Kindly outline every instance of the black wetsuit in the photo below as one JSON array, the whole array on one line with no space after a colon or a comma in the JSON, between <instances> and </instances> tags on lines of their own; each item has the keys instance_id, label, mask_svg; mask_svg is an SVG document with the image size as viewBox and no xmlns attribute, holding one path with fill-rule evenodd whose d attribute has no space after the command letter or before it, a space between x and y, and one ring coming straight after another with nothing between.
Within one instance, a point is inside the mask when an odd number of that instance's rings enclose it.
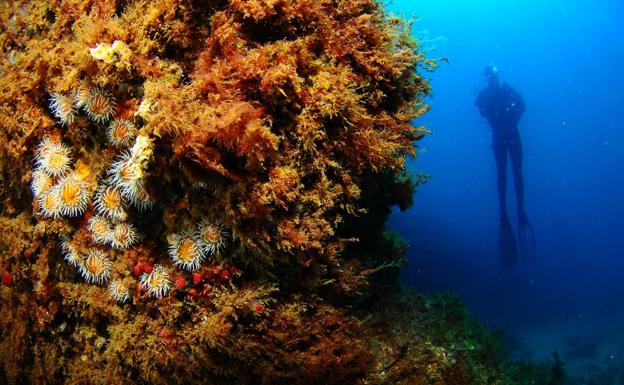
<instances>
[{"instance_id":1,"label":"black wetsuit","mask_svg":"<svg viewBox=\"0 0 624 385\"><path fill-rule=\"evenodd\" d=\"M497 180L501 213L501 221L508 221L507 212L505 206L506 190L507 153L510 158L518 201L518 214L524 217L524 191L522 171L522 146L517 125L525 110L525 106L520 94L505 83L501 87L497 82L481 90L477 98L476 104L482 116L486 118L492 129L492 145L497 167Z\"/></svg>"}]
</instances>

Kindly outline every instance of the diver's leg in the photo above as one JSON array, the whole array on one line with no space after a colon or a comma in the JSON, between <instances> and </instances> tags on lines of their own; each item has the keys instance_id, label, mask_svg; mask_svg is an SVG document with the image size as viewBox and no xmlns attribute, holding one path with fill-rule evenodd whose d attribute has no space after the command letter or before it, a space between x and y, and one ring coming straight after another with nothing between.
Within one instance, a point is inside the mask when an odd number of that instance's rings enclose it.
<instances>
[{"instance_id":1,"label":"diver's leg","mask_svg":"<svg viewBox=\"0 0 624 385\"><path fill-rule=\"evenodd\" d=\"M506 183L507 157L508 151L507 146L503 138L496 135L493 139L493 147L497 168L497 179L500 210L499 237L499 251L502 264L506 266L512 266L516 264L518 259L517 252L517 245L513 229L510 223L506 207Z\"/></svg>"},{"instance_id":2,"label":"diver's leg","mask_svg":"<svg viewBox=\"0 0 624 385\"><path fill-rule=\"evenodd\" d=\"M521 141L517 129L516 129L509 145L510 158L514 177L515 188L518 201L518 243L520 255L524 261L529 264L536 263L537 255L536 237L527 217L524 206L524 185L522 169L522 163L523 157Z\"/></svg>"},{"instance_id":3,"label":"diver's leg","mask_svg":"<svg viewBox=\"0 0 624 385\"><path fill-rule=\"evenodd\" d=\"M504 140L498 135L493 135L493 150L496 163L497 173L497 185L499 201L500 219L502 223L508 222L508 216L506 206L506 184L507 162L507 149Z\"/></svg>"},{"instance_id":4,"label":"diver's leg","mask_svg":"<svg viewBox=\"0 0 624 385\"><path fill-rule=\"evenodd\" d=\"M520 220L523 221L526 217L524 206L524 182L522 170L523 156L521 139L520 138L517 128L513 132L511 139L508 144L509 148L510 158L513 175L518 207L517 207Z\"/></svg>"}]
</instances>

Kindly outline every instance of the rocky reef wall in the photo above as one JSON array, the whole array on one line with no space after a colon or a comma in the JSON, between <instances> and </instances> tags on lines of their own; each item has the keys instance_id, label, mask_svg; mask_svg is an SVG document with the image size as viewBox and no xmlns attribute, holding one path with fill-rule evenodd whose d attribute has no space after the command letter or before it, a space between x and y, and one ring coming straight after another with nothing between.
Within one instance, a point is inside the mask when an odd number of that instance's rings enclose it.
<instances>
[{"instance_id":1,"label":"rocky reef wall","mask_svg":"<svg viewBox=\"0 0 624 385\"><path fill-rule=\"evenodd\" d=\"M391 206L409 207L416 184L405 171L405 157L414 156L414 143L427 132L412 122L429 109L423 98L431 91L422 73L436 66L421 53L405 21L385 14L381 4L372 0L88 1L7 1L0 8L0 275L0 382L11 384L434 384L496 383L500 367L493 341L463 313L453 319L440 303L400 290L396 276L406 245L398 236L384 229Z\"/></svg>"}]
</instances>

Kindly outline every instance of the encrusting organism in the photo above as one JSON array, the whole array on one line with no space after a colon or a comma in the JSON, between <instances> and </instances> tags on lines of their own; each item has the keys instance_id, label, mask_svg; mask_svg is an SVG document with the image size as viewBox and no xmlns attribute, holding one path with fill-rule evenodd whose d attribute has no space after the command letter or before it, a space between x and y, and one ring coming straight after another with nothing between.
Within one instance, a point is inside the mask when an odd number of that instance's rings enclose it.
<instances>
[{"instance_id":1,"label":"encrusting organism","mask_svg":"<svg viewBox=\"0 0 624 385\"><path fill-rule=\"evenodd\" d=\"M83 214L87 207L89 199L89 192L87 188L87 184L77 174L73 172L61 178L58 183L54 188L58 190L59 208L60 215L72 217Z\"/></svg>"},{"instance_id":2,"label":"encrusting organism","mask_svg":"<svg viewBox=\"0 0 624 385\"><path fill-rule=\"evenodd\" d=\"M57 117L62 125L72 124L75 118L76 112L74 108L74 97L52 92L49 106L56 119Z\"/></svg>"},{"instance_id":3,"label":"encrusting organism","mask_svg":"<svg viewBox=\"0 0 624 385\"><path fill-rule=\"evenodd\" d=\"M51 188L54 182L53 178L44 171L40 169L36 169L33 171L33 175L31 183L31 190L35 197L40 197Z\"/></svg>"},{"instance_id":4,"label":"encrusting organism","mask_svg":"<svg viewBox=\"0 0 624 385\"><path fill-rule=\"evenodd\" d=\"M152 271L148 273L146 272L140 277L140 281L142 288L146 291L152 296L156 298L162 298L169 292L171 283L169 279L169 275L164 266L160 265L154 265Z\"/></svg>"},{"instance_id":5,"label":"encrusting organism","mask_svg":"<svg viewBox=\"0 0 624 385\"><path fill-rule=\"evenodd\" d=\"M120 187L113 185L109 185L105 183L100 186L95 196L94 201L96 209L102 216L114 221L124 221L128 217L124 206L124 199L122 195L122 191Z\"/></svg>"},{"instance_id":6,"label":"encrusting organism","mask_svg":"<svg viewBox=\"0 0 624 385\"><path fill-rule=\"evenodd\" d=\"M40 212L44 217L49 218L55 218L61 214L61 209L60 192L57 186L44 191L40 196L36 197Z\"/></svg>"},{"instance_id":7,"label":"encrusting organism","mask_svg":"<svg viewBox=\"0 0 624 385\"><path fill-rule=\"evenodd\" d=\"M111 262L107 254L101 250L97 249L90 249L87 253L84 261L79 265L79 269L82 276L88 283L95 283L102 284L108 279L111 273Z\"/></svg>"},{"instance_id":8,"label":"encrusting organism","mask_svg":"<svg viewBox=\"0 0 624 385\"><path fill-rule=\"evenodd\" d=\"M210 221L205 219L199 224L198 228L195 232L195 236L201 248L206 255L211 255L220 252L227 244L227 238L229 235L224 226L220 223Z\"/></svg>"},{"instance_id":9,"label":"encrusting organism","mask_svg":"<svg viewBox=\"0 0 624 385\"><path fill-rule=\"evenodd\" d=\"M130 290L124 285L122 281L118 280L112 280L108 287L108 291L111 297L116 301L120 303L124 303L130 299Z\"/></svg>"},{"instance_id":10,"label":"encrusting organism","mask_svg":"<svg viewBox=\"0 0 624 385\"><path fill-rule=\"evenodd\" d=\"M120 250L124 250L134 246L139 239L139 236L135 228L130 224L123 222L115 225L110 232L109 239L110 245L114 248Z\"/></svg>"},{"instance_id":11,"label":"encrusting organism","mask_svg":"<svg viewBox=\"0 0 624 385\"><path fill-rule=\"evenodd\" d=\"M110 124L107 132L109 141L113 146L121 148L127 147L132 144L138 132L136 128L133 123L129 120L113 120Z\"/></svg>"},{"instance_id":12,"label":"encrusting organism","mask_svg":"<svg viewBox=\"0 0 624 385\"><path fill-rule=\"evenodd\" d=\"M169 254L174 264L179 267L188 271L194 271L198 269L205 258L205 255L198 240L194 237L192 233L185 232L171 235L169 242Z\"/></svg>"},{"instance_id":13,"label":"encrusting organism","mask_svg":"<svg viewBox=\"0 0 624 385\"><path fill-rule=\"evenodd\" d=\"M82 256L80 253L72 243L66 236L61 239L61 248L63 255L65 261L71 266L78 267L82 264L83 260Z\"/></svg>"},{"instance_id":14,"label":"encrusting organism","mask_svg":"<svg viewBox=\"0 0 624 385\"><path fill-rule=\"evenodd\" d=\"M108 245L111 241L111 232L112 234L111 224L106 218L99 216L92 216L88 221L88 229L90 232L93 242L102 245Z\"/></svg>"},{"instance_id":15,"label":"encrusting organism","mask_svg":"<svg viewBox=\"0 0 624 385\"><path fill-rule=\"evenodd\" d=\"M109 93L99 88L92 88L86 101L80 101L83 108L89 117L89 118L98 123L103 123L111 119L113 115L115 105L115 101Z\"/></svg>"},{"instance_id":16,"label":"encrusting organism","mask_svg":"<svg viewBox=\"0 0 624 385\"><path fill-rule=\"evenodd\" d=\"M71 155L71 149L67 146L59 141L46 137L41 142L37 148L35 159L36 171L42 171L53 177L59 177L65 175L70 169L72 160Z\"/></svg>"}]
</instances>

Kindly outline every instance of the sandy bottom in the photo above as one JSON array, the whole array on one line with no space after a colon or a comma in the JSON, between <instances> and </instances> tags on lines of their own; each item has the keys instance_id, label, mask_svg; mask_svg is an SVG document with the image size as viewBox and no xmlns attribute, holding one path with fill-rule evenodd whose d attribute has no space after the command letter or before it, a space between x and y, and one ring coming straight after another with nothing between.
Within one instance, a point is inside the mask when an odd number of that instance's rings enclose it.
<instances>
[{"instance_id":1,"label":"sandy bottom","mask_svg":"<svg viewBox=\"0 0 624 385\"><path fill-rule=\"evenodd\" d=\"M551 352L557 351L565 367L567 378L566 385L624 385L624 319L615 316L613 319L585 320L581 318L568 320L559 324L552 324L529 330L519 331L509 337L514 359L520 359L530 358L544 362L554 362Z\"/></svg>"}]
</instances>

